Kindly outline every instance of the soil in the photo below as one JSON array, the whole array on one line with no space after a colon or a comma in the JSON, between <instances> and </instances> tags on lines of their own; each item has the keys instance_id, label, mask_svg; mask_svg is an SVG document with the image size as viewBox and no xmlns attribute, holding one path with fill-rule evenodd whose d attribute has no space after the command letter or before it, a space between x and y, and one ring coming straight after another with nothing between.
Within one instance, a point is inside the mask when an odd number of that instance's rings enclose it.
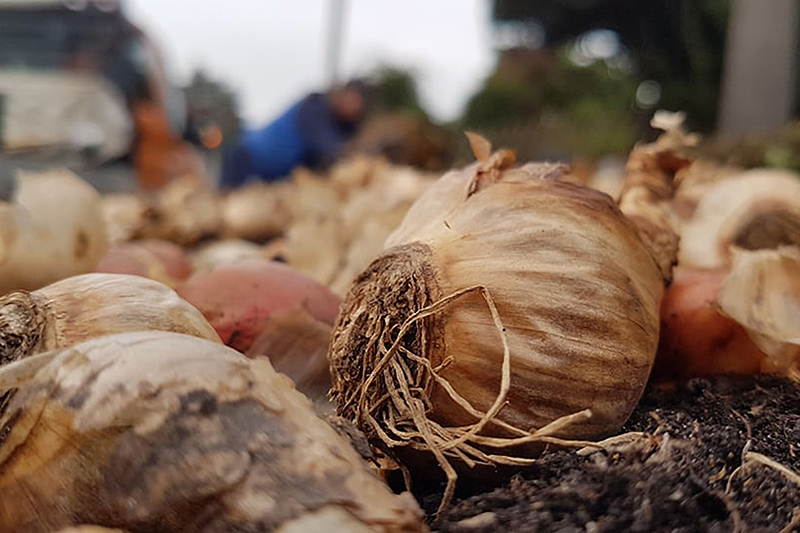
<instances>
[{"instance_id":1,"label":"soil","mask_svg":"<svg viewBox=\"0 0 800 533\"><path fill-rule=\"evenodd\" d=\"M434 531L451 532L539 531L543 532L672 531L680 532L781 531L800 531L800 417L800 385L782 379L766 377L698 379L670 389L651 386L622 431L646 433L602 451L580 456L574 449L546 452L533 467L501 486L461 486L453 504L431 526ZM431 518L441 498L441 486L416 494ZM780 464L786 471L758 462L764 456Z\"/></svg>"}]
</instances>

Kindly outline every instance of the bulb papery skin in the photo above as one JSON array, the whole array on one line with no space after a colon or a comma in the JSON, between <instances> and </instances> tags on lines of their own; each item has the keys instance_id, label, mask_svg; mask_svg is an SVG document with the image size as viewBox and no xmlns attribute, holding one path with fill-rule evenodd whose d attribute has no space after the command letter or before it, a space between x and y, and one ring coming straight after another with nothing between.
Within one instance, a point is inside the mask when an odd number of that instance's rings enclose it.
<instances>
[{"instance_id":1,"label":"bulb papery skin","mask_svg":"<svg viewBox=\"0 0 800 533\"><path fill-rule=\"evenodd\" d=\"M443 309L410 327L396 356L415 374L420 363L409 353L427 360L442 378L477 410L485 413L500 393L504 333L510 350L511 386L497 420L528 432L560 418L590 408L592 417L564 428L558 436L576 439L601 437L619 430L641 397L658 347L659 305L663 292L663 274L634 227L605 193L531 174L525 180L522 166L511 173L513 180L501 179L469 195L435 224L419 225L408 231L401 226L389 241L392 246L353 282L333 334L330 353L333 381L332 393L341 413L374 437L376 430L364 409L387 392L379 380L373 380L360 407L358 398L367 379L409 315L441 299L474 285L486 288L504 325L502 334L479 291L470 292L449 302ZM473 425L477 418L450 398L441 381L426 375L417 383L430 405L427 417L446 427ZM508 436L498 424L488 424L481 435ZM378 425L385 426L384 412L377 408L369 413ZM388 436L403 441L397 433Z\"/></svg>"},{"instance_id":2,"label":"bulb papery skin","mask_svg":"<svg viewBox=\"0 0 800 533\"><path fill-rule=\"evenodd\" d=\"M681 265L697 268L718 268L730 266L732 261L732 245L751 250L766 249L776 249L782 245L800 246L800 178L796 173L773 169L753 169L727 178L709 188L700 199L691 219L682 224L679 260Z\"/></svg>"},{"instance_id":3,"label":"bulb papery skin","mask_svg":"<svg viewBox=\"0 0 800 533\"><path fill-rule=\"evenodd\" d=\"M79 177L64 169L38 173L25 171L17 177L18 184L12 203L0 203L0 295L21 289L33 290L67 277L91 271L104 255L107 247L106 229L99 193Z\"/></svg>"},{"instance_id":4,"label":"bulb papery skin","mask_svg":"<svg viewBox=\"0 0 800 533\"><path fill-rule=\"evenodd\" d=\"M788 376L796 381L800 381L800 292L800 249L793 246L782 246L775 250L747 250L736 248L732 250L732 265L720 288L716 303L720 311L743 326L754 344L766 355L760 371Z\"/></svg>"},{"instance_id":5,"label":"bulb papery skin","mask_svg":"<svg viewBox=\"0 0 800 533\"><path fill-rule=\"evenodd\" d=\"M32 292L16 291L0 297L0 364L9 363L40 352L68 347L93 338L119 333L142 331L165 331L185 334L221 343L214 329L196 308L178 296L176 292L164 284L139 276L119 274L91 273L65 279Z\"/></svg>"},{"instance_id":6,"label":"bulb papery skin","mask_svg":"<svg viewBox=\"0 0 800 533\"><path fill-rule=\"evenodd\" d=\"M216 342L171 332L141 331L95 338L63 350L54 350L0 367L0 391L13 386L5 413L0 411L0 529L5 532L48 533L69 525L88 523L137 531L186 532L269 531L371 531L393 533L426 531L419 508L410 495L395 495L367 466L348 441L315 414L307 397L296 391L290 379L274 370L266 358L252 360Z\"/></svg>"}]
</instances>

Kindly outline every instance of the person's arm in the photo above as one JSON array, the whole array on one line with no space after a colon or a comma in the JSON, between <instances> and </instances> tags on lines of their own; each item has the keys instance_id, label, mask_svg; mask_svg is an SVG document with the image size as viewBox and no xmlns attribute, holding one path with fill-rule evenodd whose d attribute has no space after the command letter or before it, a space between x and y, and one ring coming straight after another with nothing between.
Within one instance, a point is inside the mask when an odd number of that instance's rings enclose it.
<instances>
[{"instance_id":1,"label":"person's arm","mask_svg":"<svg viewBox=\"0 0 800 533\"><path fill-rule=\"evenodd\" d=\"M299 109L297 118L299 130L309 149L309 153L315 164L325 168L342 155L348 139L338 124L328 103L323 95L311 95Z\"/></svg>"}]
</instances>

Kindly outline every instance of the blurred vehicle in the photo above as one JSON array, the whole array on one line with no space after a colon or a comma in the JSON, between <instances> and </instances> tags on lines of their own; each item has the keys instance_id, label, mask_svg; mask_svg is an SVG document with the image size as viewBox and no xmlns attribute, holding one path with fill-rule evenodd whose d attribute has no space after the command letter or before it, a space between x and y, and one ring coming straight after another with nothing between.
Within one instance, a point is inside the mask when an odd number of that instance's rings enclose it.
<instances>
[{"instance_id":1,"label":"blurred vehicle","mask_svg":"<svg viewBox=\"0 0 800 533\"><path fill-rule=\"evenodd\" d=\"M123 173L144 188L157 188L180 176L191 175L199 178L205 175L203 158L186 139L187 107L183 93L170 85L159 52L146 35L126 18L120 0L0 0L0 145L5 166L64 165L82 173L95 175L100 189L116 189L100 183L105 179L118 181Z\"/></svg>"}]
</instances>

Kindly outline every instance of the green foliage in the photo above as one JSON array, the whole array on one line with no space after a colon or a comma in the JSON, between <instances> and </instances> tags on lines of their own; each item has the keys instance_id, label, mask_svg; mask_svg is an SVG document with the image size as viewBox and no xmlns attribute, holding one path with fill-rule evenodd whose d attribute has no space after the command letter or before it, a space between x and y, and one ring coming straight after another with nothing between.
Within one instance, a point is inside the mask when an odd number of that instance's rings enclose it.
<instances>
[{"instance_id":1,"label":"green foliage","mask_svg":"<svg viewBox=\"0 0 800 533\"><path fill-rule=\"evenodd\" d=\"M576 65L568 59L566 52L553 56L543 51L516 51L505 52L495 72L487 80L485 86L468 102L461 127L488 132L493 129L521 127L526 124L539 123L538 132L543 137L538 143L551 149L591 156L598 156L608 153L623 153L630 149L637 135L636 114L634 107L636 81L623 71L611 69L601 60L585 67Z\"/></svg>"},{"instance_id":2,"label":"green foliage","mask_svg":"<svg viewBox=\"0 0 800 533\"><path fill-rule=\"evenodd\" d=\"M784 168L800 172L800 122L794 122L777 131L766 134L748 136L742 139L731 141L718 138L710 138L703 143L698 150L698 155L725 165L739 166L745 168L766 167Z\"/></svg>"},{"instance_id":3,"label":"green foliage","mask_svg":"<svg viewBox=\"0 0 800 533\"><path fill-rule=\"evenodd\" d=\"M427 114L420 104L415 80L411 72L396 67L384 66L379 69L373 77L374 83L373 105L377 112L405 112L426 118Z\"/></svg>"},{"instance_id":4,"label":"green foliage","mask_svg":"<svg viewBox=\"0 0 800 533\"><path fill-rule=\"evenodd\" d=\"M494 75L488 79L484 88L470 99L463 120L466 127L478 128L487 127L500 127L522 121L535 115L540 108L540 97L537 91L518 81L505 81L502 76Z\"/></svg>"},{"instance_id":5,"label":"green foliage","mask_svg":"<svg viewBox=\"0 0 800 533\"><path fill-rule=\"evenodd\" d=\"M731 0L538 0L493 0L493 16L498 25L513 21L537 22L544 29L545 45L552 48L562 47L591 30L606 29L616 32L630 55L635 68L634 75L640 80L655 80L662 85L662 106L686 111L691 121L689 126L703 130L711 130L715 126L728 14Z\"/></svg>"}]
</instances>

